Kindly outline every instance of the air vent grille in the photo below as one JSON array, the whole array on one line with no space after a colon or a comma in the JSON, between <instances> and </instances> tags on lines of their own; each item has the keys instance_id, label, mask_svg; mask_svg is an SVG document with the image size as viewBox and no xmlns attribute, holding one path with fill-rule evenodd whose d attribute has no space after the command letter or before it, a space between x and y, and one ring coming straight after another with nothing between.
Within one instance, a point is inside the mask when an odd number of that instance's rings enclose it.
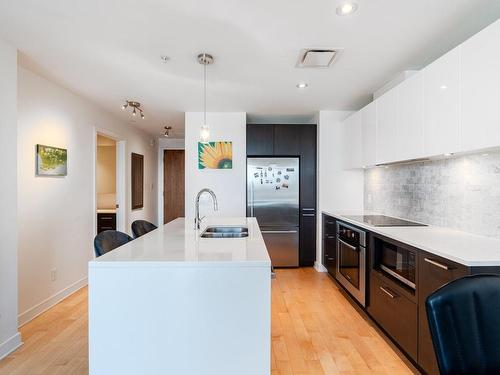
<instances>
[{"instance_id":1,"label":"air vent grille","mask_svg":"<svg viewBox=\"0 0 500 375\"><path fill-rule=\"evenodd\" d=\"M334 61L338 55L339 51L336 49L304 49L300 51L299 59L296 67L305 68L328 68Z\"/></svg>"}]
</instances>

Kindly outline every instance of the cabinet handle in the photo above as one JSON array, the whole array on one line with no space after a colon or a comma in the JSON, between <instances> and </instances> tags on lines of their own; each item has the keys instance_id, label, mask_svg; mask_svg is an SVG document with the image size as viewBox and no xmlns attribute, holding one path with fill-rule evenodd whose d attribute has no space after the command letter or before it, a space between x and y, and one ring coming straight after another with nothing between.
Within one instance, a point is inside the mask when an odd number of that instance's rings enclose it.
<instances>
[{"instance_id":1,"label":"cabinet handle","mask_svg":"<svg viewBox=\"0 0 500 375\"><path fill-rule=\"evenodd\" d=\"M332 221L326 221L326 224L330 225L334 225L336 223Z\"/></svg>"},{"instance_id":2,"label":"cabinet handle","mask_svg":"<svg viewBox=\"0 0 500 375\"><path fill-rule=\"evenodd\" d=\"M378 288L392 299L396 298L397 296L396 294L381 286Z\"/></svg>"},{"instance_id":3,"label":"cabinet handle","mask_svg":"<svg viewBox=\"0 0 500 375\"><path fill-rule=\"evenodd\" d=\"M329 239L334 239L337 237L334 235L326 235L326 238Z\"/></svg>"},{"instance_id":4,"label":"cabinet handle","mask_svg":"<svg viewBox=\"0 0 500 375\"><path fill-rule=\"evenodd\" d=\"M446 265L433 260L428 258L424 258L424 261L442 269L446 270L450 270L450 268Z\"/></svg>"},{"instance_id":5,"label":"cabinet handle","mask_svg":"<svg viewBox=\"0 0 500 375\"><path fill-rule=\"evenodd\" d=\"M315 211L315 208L302 208L303 211Z\"/></svg>"},{"instance_id":6,"label":"cabinet handle","mask_svg":"<svg viewBox=\"0 0 500 375\"><path fill-rule=\"evenodd\" d=\"M302 216L315 216L315 214L314 213L308 214L310 213L303 213Z\"/></svg>"},{"instance_id":7,"label":"cabinet handle","mask_svg":"<svg viewBox=\"0 0 500 375\"><path fill-rule=\"evenodd\" d=\"M106 216L102 216L98 219L105 220L112 220L113 218L114 217Z\"/></svg>"},{"instance_id":8,"label":"cabinet handle","mask_svg":"<svg viewBox=\"0 0 500 375\"><path fill-rule=\"evenodd\" d=\"M327 256L327 260L330 261L334 261L334 258L328 257Z\"/></svg>"}]
</instances>

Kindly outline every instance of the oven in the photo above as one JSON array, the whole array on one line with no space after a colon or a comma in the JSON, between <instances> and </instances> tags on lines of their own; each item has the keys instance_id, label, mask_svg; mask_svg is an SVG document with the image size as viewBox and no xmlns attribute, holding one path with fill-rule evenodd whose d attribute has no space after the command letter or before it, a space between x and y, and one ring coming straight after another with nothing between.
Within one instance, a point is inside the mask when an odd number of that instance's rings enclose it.
<instances>
[{"instance_id":1,"label":"oven","mask_svg":"<svg viewBox=\"0 0 500 375\"><path fill-rule=\"evenodd\" d=\"M337 222L337 255L336 280L363 306L365 306L366 276L366 233L357 228L341 222Z\"/></svg>"}]
</instances>

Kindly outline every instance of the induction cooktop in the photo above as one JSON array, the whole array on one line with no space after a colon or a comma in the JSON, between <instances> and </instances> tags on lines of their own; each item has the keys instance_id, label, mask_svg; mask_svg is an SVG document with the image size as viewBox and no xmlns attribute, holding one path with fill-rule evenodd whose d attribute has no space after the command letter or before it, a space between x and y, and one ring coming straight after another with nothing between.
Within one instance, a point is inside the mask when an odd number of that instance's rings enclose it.
<instances>
[{"instance_id":1,"label":"induction cooktop","mask_svg":"<svg viewBox=\"0 0 500 375\"><path fill-rule=\"evenodd\" d=\"M346 215L345 217L349 219L367 224L372 226L379 227L399 227L422 226L428 226L421 223L405 220L383 215Z\"/></svg>"}]
</instances>

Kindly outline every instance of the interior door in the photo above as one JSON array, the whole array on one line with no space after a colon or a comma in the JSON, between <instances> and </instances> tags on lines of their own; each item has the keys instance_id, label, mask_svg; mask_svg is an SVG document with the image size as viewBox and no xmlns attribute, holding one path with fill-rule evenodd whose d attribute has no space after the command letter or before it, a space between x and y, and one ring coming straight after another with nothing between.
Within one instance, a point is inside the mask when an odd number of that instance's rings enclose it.
<instances>
[{"instance_id":1,"label":"interior door","mask_svg":"<svg viewBox=\"0 0 500 375\"><path fill-rule=\"evenodd\" d=\"M164 224L165 224L179 217L183 217L185 213L185 154L184 150L164 150Z\"/></svg>"}]
</instances>

